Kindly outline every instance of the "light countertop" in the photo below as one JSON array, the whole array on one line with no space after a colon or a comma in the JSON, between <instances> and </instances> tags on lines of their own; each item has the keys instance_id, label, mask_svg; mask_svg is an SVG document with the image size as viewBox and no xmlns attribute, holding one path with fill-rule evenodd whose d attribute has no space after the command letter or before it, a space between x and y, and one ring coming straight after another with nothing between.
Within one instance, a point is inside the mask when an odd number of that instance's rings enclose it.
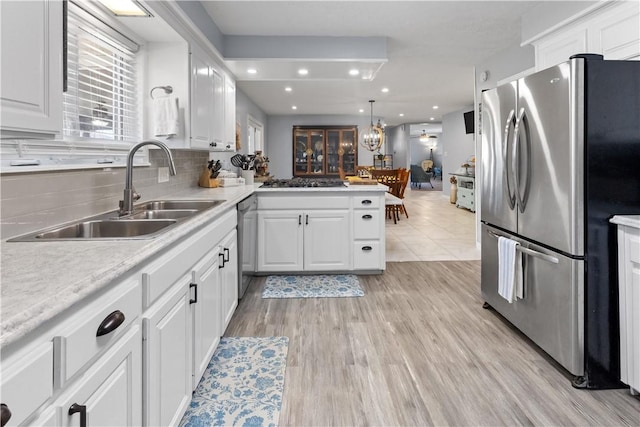
<instances>
[{"instance_id":1,"label":"light countertop","mask_svg":"<svg viewBox=\"0 0 640 427\"><path fill-rule=\"evenodd\" d=\"M19 339L81 300L117 279L189 233L209 223L252 193L293 192L313 193L340 192L383 192L388 188L383 185L362 185L340 188L310 188L262 189L257 182L254 186L241 186L210 188L196 188L163 197L165 199L226 200L220 205L190 218L153 238L133 240L19 242L0 241L0 250L2 265L0 280L2 321L0 327L0 347L12 343Z\"/></svg>"},{"instance_id":2,"label":"light countertop","mask_svg":"<svg viewBox=\"0 0 640 427\"><path fill-rule=\"evenodd\" d=\"M640 229L640 215L617 215L610 219L610 222L619 225L629 226L630 227Z\"/></svg>"}]
</instances>

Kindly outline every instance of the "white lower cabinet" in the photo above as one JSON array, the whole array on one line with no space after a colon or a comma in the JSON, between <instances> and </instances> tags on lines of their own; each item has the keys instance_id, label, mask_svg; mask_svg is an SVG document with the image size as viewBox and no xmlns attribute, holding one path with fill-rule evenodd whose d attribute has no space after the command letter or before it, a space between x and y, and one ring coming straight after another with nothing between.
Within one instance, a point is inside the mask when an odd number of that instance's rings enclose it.
<instances>
[{"instance_id":1,"label":"white lower cabinet","mask_svg":"<svg viewBox=\"0 0 640 427\"><path fill-rule=\"evenodd\" d=\"M238 256L237 233L234 228L220 243L219 263L220 275L221 273L222 306L220 320L222 326L220 336L224 333L234 313L238 303Z\"/></svg>"},{"instance_id":2,"label":"white lower cabinet","mask_svg":"<svg viewBox=\"0 0 640 427\"><path fill-rule=\"evenodd\" d=\"M61 408L61 426L139 426L142 422L141 364L142 354L140 325L138 320L115 345L108 350L81 378L79 382L70 387L57 401L54 406ZM42 421L51 422L55 417L54 413L44 412Z\"/></svg>"},{"instance_id":3,"label":"white lower cabinet","mask_svg":"<svg viewBox=\"0 0 640 427\"><path fill-rule=\"evenodd\" d=\"M221 296L221 283L219 271L219 257L217 251L210 251L195 267L193 273L193 281L190 286L194 287L195 295L190 301L193 318L193 359L192 388L195 389L207 366L218 344L223 331L221 316L222 311Z\"/></svg>"},{"instance_id":4,"label":"white lower cabinet","mask_svg":"<svg viewBox=\"0 0 640 427\"><path fill-rule=\"evenodd\" d=\"M619 289L620 350L620 361L621 381L629 386L631 394L635 395L640 394L640 216L614 216L611 222L617 224Z\"/></svg>"},{"instance_id":5,"label":"white lower cabinet","mask_svg":"<svg viewBox=\"0 0 640 427\"><path fill-rule=\"evenodd\" d=\"M309 210L305 211L295 210L258 211L258 271L329 271L351 270L350 212L346 210Z\"/></svg>"},{"instance_id":6,"label":"white lower cabinet","mask_svg":"<svg viewBox=\"0 0 640 427\"><path fill-rule=\"evenodd\" d=\"M191 371L192 367L191 350L191 312L190 308L191 290L191 274L182 278L147 312L143 316L144 344L144 371L143 375L145 404L143 421L145 426L169 426L178 424L190 401L192 389Z\"/></svg>"},{"instance_id":7,"label":"white lower cabinet","mask_svg":"<svg viewBox=\"0 0 640 427\"><path fill-rule=\"evenodd\" d=\"M189 239L175 246L143 270L146 300L152 303L143 314L144 353L143 364L143 398L145 403L143 426L171 426L178 425L191 399L192 393L199 382L237 305L237 273L236 210L231 210L213 223L206 226ZM157 288L162 290L158 296Z\"/></svg>"}]
</instances>

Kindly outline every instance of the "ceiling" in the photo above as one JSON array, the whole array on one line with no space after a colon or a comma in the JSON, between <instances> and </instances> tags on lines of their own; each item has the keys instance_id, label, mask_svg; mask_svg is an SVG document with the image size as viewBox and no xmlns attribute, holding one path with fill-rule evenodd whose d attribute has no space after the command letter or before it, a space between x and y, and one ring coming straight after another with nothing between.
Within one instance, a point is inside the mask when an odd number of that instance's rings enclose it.
<instances>
[{"instance_id":1,"label":"ceiling","mask_svg":"<svg viewBox=\"0 0 640 427\"><path fill-rule=\"evenodd\" d=\"M332 58L315 56L312 47L304 58L290 59L284 48L279 56L235 58L225 63L237 77L237 86L268 115L312 114L317 115L370 115L370 99L375 100L374 116L383 117L386 124L441 122L443 115L473 105L474 67L506 48L520 44L520 17L540 2L534 1L268 1L202 1L203 6L225 37L238 36L289 36L282 39L289 42L298 36L320 36L337 38L344 37L386 38L386 59L376 61L359 58ZM349 68L366 66L372 78L348 75ZM302 65L309 70L308 76L298 76L296 72ZM246 72L249 67L256 69L256 74L250 75ZM309 37L297 37L303 46ZM286 85L293 89L285 93ZM388 93L380 92L386 86Z\"/></svg>"}]
</instances>

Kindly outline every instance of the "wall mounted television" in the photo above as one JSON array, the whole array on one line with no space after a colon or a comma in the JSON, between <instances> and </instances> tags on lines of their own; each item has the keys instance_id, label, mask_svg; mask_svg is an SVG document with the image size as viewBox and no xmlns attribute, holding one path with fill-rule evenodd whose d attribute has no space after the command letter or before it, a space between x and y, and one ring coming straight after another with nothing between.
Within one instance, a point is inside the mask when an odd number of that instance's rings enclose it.
<instances>
[{"instance_id":1,"label":"wall mounted television","mask_svg":"<svg viewBox=\"0 0 640 427\"><path fill-rule=\"evenodd\" d=\"M466 134L473 134L474 132L474 111L472 110L464 113L463 112L465 127Z\"/></svg>"}]
</instances>

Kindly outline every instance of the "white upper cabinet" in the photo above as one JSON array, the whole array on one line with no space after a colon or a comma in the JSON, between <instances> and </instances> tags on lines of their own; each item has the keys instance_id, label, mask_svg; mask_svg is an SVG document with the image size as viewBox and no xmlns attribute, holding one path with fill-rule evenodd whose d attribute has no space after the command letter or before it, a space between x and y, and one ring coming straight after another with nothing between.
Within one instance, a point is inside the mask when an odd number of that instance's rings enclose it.
<instances>
[{"instance_id":1,"label":"white upper cabinet","mask_svg":"<svg viewBox=\"0 0 640 427\"><path fill-rule=\"evenodd\" d=\"M35 133L50 136L61 133L62 121L63 72L62 67L63 20L62 1L41 0L37 1L0 1L1 32L0 61L2 65L0 95L2 122L2 131Z\"/></svg>"},{"instance_id":2,"label":"white upper cabinet","mask_svg":"<svg viewBox=\"0 0 640 427\"><path fill-rule=\"evenodd\" d=\"M227 74L225 77L225 92L224 97L225 101L224 120L224 145L226 150L235 151L236 147L236 91L235 80Z\"/></svg>"},{"instance_id":3,"label":"white upper cabinet","mask_svg":"<svg viewBox=\"0 0 640 427\"><path fill-rule=\"evenodd\" d=\"M223 74L221 68L204 52L194 44L191 53L191 147L213 151L235 151L235 142L229 143L229 120L233 120L233 140L235 140L235 82Z\"/></svg>"},{"instance_id":4,"label":"white upper cabinet","mask_svg":"<svg viewBox=\"0 0 640 427\"><path fill-rule=\"evenodd\" d=\"M610 2L600 8L532 41L535 48L536 62L536 69L541 70L568 60L570 56L580 53L591 53L602 54L607 60L640 60L640 2Z\"/></svg>"}]
</instances>

